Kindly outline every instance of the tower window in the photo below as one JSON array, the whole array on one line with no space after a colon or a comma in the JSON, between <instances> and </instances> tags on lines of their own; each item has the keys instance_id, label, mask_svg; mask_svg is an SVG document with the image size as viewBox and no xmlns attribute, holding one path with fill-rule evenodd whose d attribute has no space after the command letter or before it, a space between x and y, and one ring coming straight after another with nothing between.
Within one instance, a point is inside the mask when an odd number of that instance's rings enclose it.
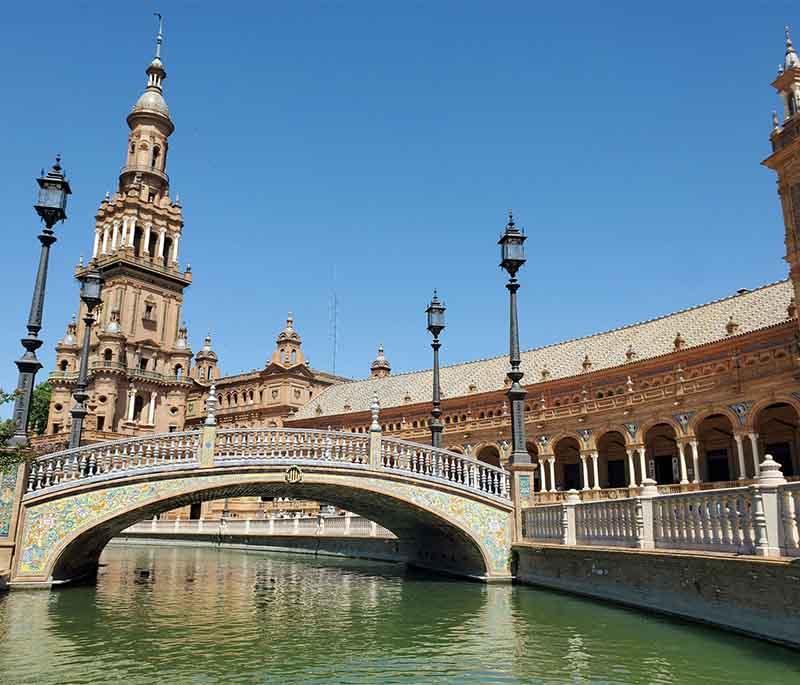
<instances>
[{"instance_id":1,"label":"tower window","mask_svg":"<svg viewBox=\"0 0 800 685\"><path fill-rule=\"evenodd\" d=\"M112 361L113 355L113 353L111 349L106 349L103 354L103 357L106 362L108 362Z\"/></svg>"},{"instance_id":2,"label":"tower window","mask_svg":"<svg viewBox=\"0 0 800 685\"><path fill-rule=\"evenodd\" d=\"M151 162L151 168L156 168L159 160L160 154L160 149L158 146L154 146L152 153Z\"/></svg>"},{"instance_id":3,"label":"tower window","mask_svg":"<svg viewBox=\"0 0 800 685\"><path fill-rule=\"evenodd\" d=\"M62 360L60 364L60 368L62 372L66 372L68 370L69 364L67 360L65 359L66 360Z\"/></svg>"},{"instance_id":4,"label":"tower window","mask_svg":"<svg viewBox=\"0 0 800 685\"><path fill-rule=\"evenodd\" d=\"M183 371L183 367L179 364L177 365L176 365L174 370L176 379L181 379L182 377Z\"/></svg>"},{"instance_id":5,"label":"tower window","mask_svg":"<svg viewBox=\"0 0 800 685\"><path fill-rule=\"evenodd\" d=\"M145 320L152 321L154 318L155 309L155 305L151 303L145 303L145 309L143 317Z\"/></svg>"}]
</instances>

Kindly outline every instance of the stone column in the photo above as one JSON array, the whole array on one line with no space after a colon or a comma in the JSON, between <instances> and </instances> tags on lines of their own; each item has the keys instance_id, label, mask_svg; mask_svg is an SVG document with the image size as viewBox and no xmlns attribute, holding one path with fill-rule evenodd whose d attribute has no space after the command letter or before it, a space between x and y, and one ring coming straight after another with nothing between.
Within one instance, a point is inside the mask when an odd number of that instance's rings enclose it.
<instances>
[{"instance_id":1,"label":"stone column","mask_svg":"<svg viewBox=\"0 0 800 685\"><path fill-rule=\"evenodd\" d=\"M178 260L178 252L180 235L176 234L173 239L173 247L172 254L171 263L177 264Z\"/></svg>"},{"instance_id":2,"label":"stone column","mask_svg":"<svg viewBox=\"0 0 800 685\"><path fill-rule=\"evenodd\" d=\"M582 490L586 491L590 489L588 477L587 460L587 454L580 454L579 456L581 464L582 472Z\"/></svg>"},{"instance_id":3,"label":"stone column","mask_svg":"<svg viewBox=\"0 0 800 685\"><path fill-rule=\"evenodd\" d=\"M629 487L636 487L637 483L635 468L634 457L634 449L627 449L627 459L629 475Z\"/></svg>"},{"instance_id":4,"label":"stone column","mask_svg":"<svg viewBox=\"0 0 800 685\"><path fill-rule=\"evenodd\" d=\"M114 222L113 225L111 243L111 252L115 251L117 247L119 231L119 222Z\"/></svg>"},{"instance_id":5,"label":"stone column","mask_svg":"<svg viewBox=\"0 0 800 685\"><path fill-rule=\"evenodd\" d=\"M646 448L643 446L638 448L639 459L640 465L640 483L643 483L646 478L648 478L646 467L646 456L645 454Z\"/></svg>"},{"instance_id":6,"label":"stone column","mask_svg":"<svg viewBox=\"0 0 800 685\"><path fill-rule=\"evenodd\" d=\"M123 217L122 219L120 236L119 237L119 243L120 247L124 247L126 244L128 224L128 217Z\"/></svg>"},{"instance_id":7,"label":"stone column","mask_svg":"<svg viewBox=\"0 0 800 685\"><path fill-rule=\"evenodd\" d=\"M98 252L100 240L100 230L99 228L95 230L93 246L92 254L92 258L96 258L98 256Z\"/></svg>"},{"instance_id":8,"label":"stone column","mask_svg":"<svg viewBox=\"0 0 800 685\"><path fill-rule=\"evenodd\" d=\"M136 392L135 388L132 385L128 390L128 402L126 420L129 421L133 421Z\"/></svg>"},{"instance_id":9,"label":"stone column","mask_svg":"<svg viewBox=\"0 0 800 685\"><path fill-rule=\"evenodd\" d=\"M697 484L701 482L699 470L699 446L697 440L691 440L690 442L692 449L692 454L694 474L693 483Z\"/></svg>"},{"instance_id":10,"label":"stone column","mask_svg":"<svg viewBox=\"0 0 800 685\"><path fill-rule=\"evenodd\" d=\"M593 490L600 490L599 480L598 463L599 458L599 454L597 451L593 451L591 454L593 470Z\"/></svg>"},{"instance_id":11,"label":"stone column","mask_svg":"<svg viewBox=\"0 0 800 685\"><path fill-rule=\"evenodd\" d=\"M555 456L550 456L547 461L548 461L549 472L550 482L550 492L556 492L556 485L554 464L555 460Z\"/></svg>"},{"instance_id":12,"label":"stone column","mask_svg":"<svg viewBox=\"0 0 800 685\"><path fill-rule=\"evenodd\" d=\"M108 253L109 231L108 226L105 226L103 229L102 237L101 254L105 255Z\"/></svg>"},{"instance_id":13,"label":"stone column","mask_svg":"<svg viewBox=\"0 0 800 685\"><path fill-rule=\"evenodd\" d=\"M136 217L130 217L128 224L128 232L127 239L128 237L127 243L129 247L134 247L134 238L136 223Z\"/></svg>"},{"instance_id":14,"label":"stone column","mask_svg":"<svg viewBox=\"0 0 800 685\"><path fill-rule=\"evenodd\" d=\"M152 224L148 223L145 228L144 236L143 241L142 255L149 255L149 247L151 231L151 225Z\"/></svg>"},{"instance_id":15,"label":"stone column","mask_svg":"<svg viewBox=\"0 0 800 685\"><path fill-rule=\"evenodd\" d=\"M151 392L149 405L148 412L148 423L153 426L155 422L155 413L157 397L157 393L155 392Z\"/></svg>"},{"instance_id":16,"label":"stone column","mask_svg":"<svg viewBox=\"0 0 800 685\"><path fill-rule=\"evenodd\" d=\"M770 455L766 455L764 460L760 465L760 471L757 481L757 485L751 488L753 495L753 522L755 530L755 553L760 556L777 557L781 556L781 546L783 542L783 522L781 516L780 487L786 484L779 464L772 459Z\"/></svg>"},{"instance_id":17,"label":"stone column","mask_svg":"<svg viewBox=\"0 0 800 685\"><path fill-rule=\"evenodd\" d=\"M738 480L746 480L746 469L744 460L743 437L741 434L734 434L734 439L736 443L739 475L738 476Z\"/></svg>"},{"instance_id":18,"label":"stone column","mask_svg":"<svg viewBox=\"0 0 800 685\"><path fill-rule=\"evenodd\" d=\"M686 444L678 441L677 445L679 453L680 465L680 483L684 485L689 483L688 476L685 453Z\"/></svg>"},{"instance_id":19,"label":"stone column","mask_svg":"<svg viewBox=\"0 0 800 685\"><path fill-rule=\"evenodd\" d=\"M754 474L756 478L760 475L760 461L758 445L758 434L751 431L748 435L750 440L752 452L752 456L754 465Z\"/></svg>"},{"instance_id":20,"label":"stone column","mask_svg":"<svg viewBox=\"0 0 800 685\"><path fill-rule=\"evenodd\" d=\"M166 234L166 229L162 228L159 234L159 238L157 250L157 256L162 260L164 256L164 250Z\"/></svg>"},{"instance_id":21,"label":"stone column","mask_svg":"<svg viewBox=\"0 0 800 685\"><path fill-rule=\"evenodd\" d=\"M547 491L547 476L545 466L545 459L539 459L538 462L539 466L540 484L540 492L542 493Z\"/></svg>"}]
</instances>

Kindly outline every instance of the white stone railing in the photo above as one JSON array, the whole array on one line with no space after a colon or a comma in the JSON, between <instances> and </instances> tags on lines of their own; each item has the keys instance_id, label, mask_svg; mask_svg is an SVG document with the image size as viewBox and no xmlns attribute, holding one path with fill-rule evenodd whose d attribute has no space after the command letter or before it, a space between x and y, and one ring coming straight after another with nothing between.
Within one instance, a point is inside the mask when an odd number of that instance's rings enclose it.
<instances>
[{"instance_id":1,"label":"white stone railing","mask_svg":"<svg viewBox=\"0 0 800 685\"><path fill-rule=\"evenodd\" d=\"M755 554L756 536L754 514L754 498L757 493L749 487L716 490L674 495L664 495L652 500L655 548L687 549Z\"/></svg>"},{"instance_id":2,"label":"white stone railing","mask_svg":"<svg viewBox=\"0 0 800 685\"><path fill-rule=\"evenodd\" d=\"M522 511L522 531L524 540L569 545L619 546L641 549L688 550L766 556L800 556L800 483L785 481L779 466L768 454L760 466L760 475L753 486L660 495L654 481L646 480L639 496L630 498L581 502L577 492L571 491L563 503L530 507Z\"/></svg>"},{"instance_id":3,"label":"white stone railing","mask_svg":"<svg viewBox=\"0 0 800 685\"><path fill-rule=\"evenodd\" d=\"M357 464L369 464L369 437L361 434L313 429L264 428L241 429L217 429L214 450L215 462L266 460L321 461Z\"/></svg>"},{"instance_id":4,"label":"white stone railing","mask_svg":"<svg viewBox=\"0 0 800 685\"><path fill-rule=\"evenodd\" d=\"M179 433L171 433L99 443L48 454L38 458L31 463L28 477L27 492L30 493L87 479L113 476L143 470L160 470L197 465L200 436L199 430Z\"/></svg>"},{"instance_id":5,"label":"white stone railing","mask_svg":"<svg viewBox=\"0 0 800 685\"><path fill-rule=\"evenodd\" d=\"M642 534L643 518L642 507L636 498L616 500L605 500L581 503L575 506L575 532L577 544L589 544L609 546L636 546Z\"/></svg>"},{"instance_id":6,"label":"white stone railing","mask_svg":"<svg viewBox=\"0 0 800 685\"><path fill-rule=\"evenodd\" d=\"M510 485L509 474L505 470L463 455L395 438L385 438L381 440L380 457L380 465L386 469L410 473L444 481L504 499L510 499Z\"/></svg>"},{"instance_id":7,"label":"white stone railing","mask_svg":"<svg viewBox=\"0 0 800 685\"><path fill-rule=\"evenodd\" d=\"M781 487L781 517L783 536L783 553L788 556L800 556L800 482L793 482Z\"/></svg>"},{"instance_id":8,"label":"white stone railing","mask_svg":"<svg viewBox=\"0 0 800 685\"><path fill-rule=\"evenodd\" d=\"M563 542L564 529L563 518L567 510L561 504L530 507L522 512L522 523L523 537L530 539L546 541Z\"/></svg>"},{"instance_id":9,"label":"white stone railing","mask_svg":"<svg viewBox=\"0 0 800 685\"><path fill-rule=\"evenodd\" d=\"M128 533L140 535L154 534L207 535L217 536L224 535L325 537L373 537L391 539L397 539L392 532L374 522L359 516L349 514L342 516L306 517L253 519L231 519L205 520L201 519L185 520L178 518L171 520L161 520L155 519L135 524L121 533L122 537Z\"/></svg>"},{"instance_id":10,"label":"white stone railing","mask_svg":"<svg viewBox=\"0 0 800 685\"><path fill-rule=\"evenodd\" d=\"M319 463L365 470L397 473L419 480L450 485L462 490L487 496L508 505L511 501L509 474L504 470L454 452L391 438L382 438L380 428L364 434L328 430L279 428L219 429L211 422L201 430L122 439L44 455L32 462L27 491L29 495L56 487L62 488L80 481L119 478L135 472L164 471L176 468L243 466L276 463L305 465Z\"/></svg>"}]
</instances>

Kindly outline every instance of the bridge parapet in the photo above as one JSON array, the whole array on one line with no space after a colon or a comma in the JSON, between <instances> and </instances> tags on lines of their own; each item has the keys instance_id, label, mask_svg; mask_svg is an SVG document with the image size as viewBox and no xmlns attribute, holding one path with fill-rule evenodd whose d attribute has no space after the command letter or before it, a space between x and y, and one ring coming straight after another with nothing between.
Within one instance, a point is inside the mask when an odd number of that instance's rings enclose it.
<instances>
[{"instance_id":1,"label":"bridge parapet","mask_svg":"<svg viewBox=\"0 0 800 685\"><path fill-rule=\"evenodd\" d=\"M208 466L217 468L277 464L328 465L350 469L393 473L418 480L446 485L507 504L511 498L509 474L504 470L457 453L399 439L329 430L276 428L230 429L213 429L213 436L205 435L207 429L110 441L52 453L38 458L31 464L26 491L27 498L88 483L128 477L132 475L198 469ZM203 461L200 449L210 436L214 464Z\"/></svg>"}]
</instances>

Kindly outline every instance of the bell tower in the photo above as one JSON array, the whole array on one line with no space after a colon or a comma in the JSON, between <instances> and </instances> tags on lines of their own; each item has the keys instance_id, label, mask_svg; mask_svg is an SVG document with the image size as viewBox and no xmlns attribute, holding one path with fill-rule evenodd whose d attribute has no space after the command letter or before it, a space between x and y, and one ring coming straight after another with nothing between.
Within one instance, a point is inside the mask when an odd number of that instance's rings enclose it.
<instances>
[{"instance_id":1,"label":"bell tower","mask_svg":"<svg viewBox=\"0 0 800 685\"><path fill-rule=\"evenodd\" d=\"M97 321L93 328L89 360L89 415L86 423L87 439L92 440L91 430L101 433L132 434L182 429L186 396L192 383L187 329L182 323L183 292L192 280L190 266L183 270L179 264L179 245L184 225L180 200L171 198L167 162L170 137L175 129L163 92L167 72L162 61L163 23L159 14L155 54L146 69L146 86L127 116L128 130L124 160L115 194L106 194L96 214L90 265L79 265L75 273L79 279L92 265L101 273L104 281ZM68 432L78 348L70 343L83 337L83 311L78 312L76 331L72 326L58 348L59 370L54 374L48 433ZM109 435L98 435L96 439L109 439Z\"/></svg>"},{"instance_id":2,"label":"bell tower","mask_svg":"<svg viewBox=\"0 0 800 685\"><path fill-rule=\"evenodd\" d=\"M785 231L786 260L789 266L789 273L794 289L794 303L800 303L800 60L793 45L788 27L785 27L785 54L772 85L777 92L782 104L782 118L774 111L772 117L772 131L770 137L773 153L762 163L777 173L778 192L782 206Z\"/></svg>"}]
</instances>

